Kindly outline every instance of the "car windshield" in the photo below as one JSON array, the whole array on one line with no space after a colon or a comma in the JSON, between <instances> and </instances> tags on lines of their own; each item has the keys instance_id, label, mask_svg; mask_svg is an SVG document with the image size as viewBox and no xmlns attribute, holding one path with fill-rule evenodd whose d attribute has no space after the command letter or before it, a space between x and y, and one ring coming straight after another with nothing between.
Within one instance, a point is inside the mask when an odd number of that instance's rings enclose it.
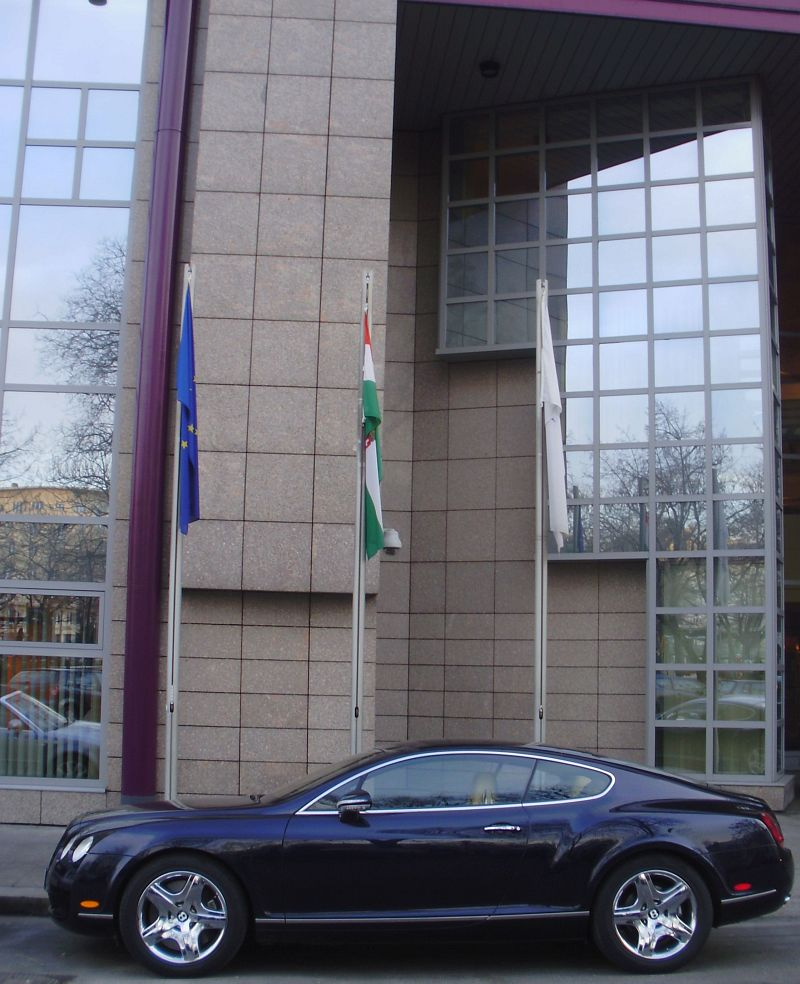
<instances>
[{"instance_id":1,"label":"car windshield","mask_svg":"<svg viewBox=\"0 0 800 984\"><path fill-rule=\"evenodd\" d=\"M282 802L313 788L327 780L334 780L352 768L381 757L383 753L379 750L360 754L334 764L321 766L307 774L294 781L262 794L261 803L274 804Z\"/></svg>"},{"instance_id":2,"label":"car windshield","mask_svg":"<svg viewBox=\"0 0 800 984\"><path fill-rule=\"evenodd\" d=\"M15 691L0 699L16 714L38 730L45 731L55 730L68 724L66 718L40 701L21 691Z\"/></svg>"}]
</instances>

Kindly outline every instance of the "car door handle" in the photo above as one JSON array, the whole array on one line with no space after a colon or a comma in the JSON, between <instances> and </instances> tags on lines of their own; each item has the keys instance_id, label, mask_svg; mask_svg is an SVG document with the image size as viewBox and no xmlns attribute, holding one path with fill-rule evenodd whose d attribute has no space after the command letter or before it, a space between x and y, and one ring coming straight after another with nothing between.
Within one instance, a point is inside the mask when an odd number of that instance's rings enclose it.
<instances>
[{"instance_id":1,"label":"car door handle","mask_svg":"<svg viewBox=\"0 0 800 984\"><path fill-rule=\"evenodd\" d=\"M521 828L520 826L508 823L497 823L484 827L484 832L490 833L495 832L521 832Z\"/></svg>"}]
</instances>

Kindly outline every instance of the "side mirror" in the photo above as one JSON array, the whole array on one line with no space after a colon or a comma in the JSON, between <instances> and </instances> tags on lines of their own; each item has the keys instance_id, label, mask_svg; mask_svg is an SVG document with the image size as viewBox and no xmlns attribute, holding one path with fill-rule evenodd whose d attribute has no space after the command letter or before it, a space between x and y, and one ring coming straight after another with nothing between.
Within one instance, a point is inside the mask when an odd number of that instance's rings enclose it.
<instances>
[{"instance_id":1,"label":"side mirror","mask_svg":"<svg viewBox=\"0 0 800 984\"><path fill-rule=\"evenodd\" d=\"M370 795L366 792L362 790L358 790L341 798L337 803L337 809L341 820L344 821L355 819L363 812L369 810L372 806L372 801Z\"/></svg>"}]
</instances>

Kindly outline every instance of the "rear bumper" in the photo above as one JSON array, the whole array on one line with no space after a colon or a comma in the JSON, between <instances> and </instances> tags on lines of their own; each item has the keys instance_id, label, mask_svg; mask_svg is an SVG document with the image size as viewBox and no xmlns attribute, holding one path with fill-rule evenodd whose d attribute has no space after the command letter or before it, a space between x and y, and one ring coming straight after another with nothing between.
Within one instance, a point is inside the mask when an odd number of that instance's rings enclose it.
<instances>
[{"instance_id":1,"label":"rear bumper","mask_svg":"<svg viewBox=\"0 0 800 984\"><path fill-rule=\"evenodd\" d=\"M775 862L767 876L759 879L761 885L767 884L774 887L723 897L720 901L716 925L725 925L768 914L781 908L790 899L794 878L794 865L792 853L788 850L781 848L779 860Z\"/></svg>"}]
</instances>

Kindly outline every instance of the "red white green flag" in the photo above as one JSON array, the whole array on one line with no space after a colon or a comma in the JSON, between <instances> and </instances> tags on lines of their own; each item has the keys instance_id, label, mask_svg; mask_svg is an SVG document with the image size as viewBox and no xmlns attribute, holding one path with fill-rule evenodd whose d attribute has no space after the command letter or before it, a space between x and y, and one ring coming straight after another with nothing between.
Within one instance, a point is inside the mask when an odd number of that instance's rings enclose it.
<instances>
[{"instance_id":1,"label":"red white green flag","mask_svg":"<svg viewBox=\"0 0 800 984\"><path fill-rule=\"evenodd\" d=\"M368 559L382 549L384 544L380 486L382 475L382 465L379 434L381 415L378 399L371 345L371 339L368 313L365 309L363 317L364 339L364 356L362 389L365 472L365 551Z\"/></svg>"}]
</instances>

